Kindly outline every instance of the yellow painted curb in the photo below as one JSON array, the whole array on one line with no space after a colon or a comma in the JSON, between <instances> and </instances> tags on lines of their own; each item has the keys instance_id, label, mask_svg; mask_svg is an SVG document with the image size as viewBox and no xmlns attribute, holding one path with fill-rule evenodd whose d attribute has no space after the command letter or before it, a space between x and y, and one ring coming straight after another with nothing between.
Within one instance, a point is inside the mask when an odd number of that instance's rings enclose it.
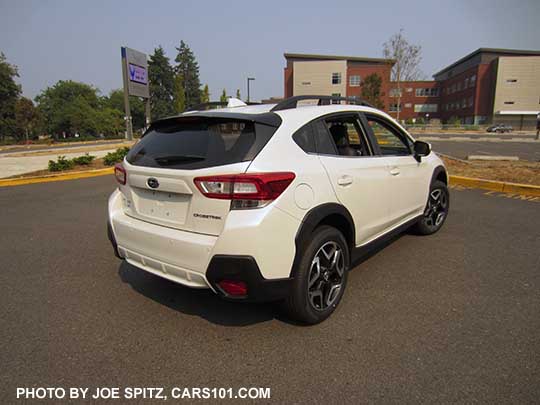
<instances>
[{"instance_id":1,"label":"yellow painted curb","mask_svg":"<svg viewBox=\"0 0 540 405\"><path fill-rule=\"evenodd\" d=\"M14 186L21 185L39 183L61 181L79 179L99 176L108 175L114 173L114 168L113 167L109 168L85 171L71 172L69 173L40 176L24 178L0 179L0 187Z\"/></svg>"},{"instance_id":2,"label":"yellow painted curb","mask_svg":"<svg viewBox=\"0 0 540 405\"><path fill-rule=\"evenodd\" d=\"M481 179L450 175L449 177L451 185L459 185L467 187L477 188L490 190L505 193L510 193L534 196L540 196L540 186L497 181Z\"/></svg>"}]
</instances>

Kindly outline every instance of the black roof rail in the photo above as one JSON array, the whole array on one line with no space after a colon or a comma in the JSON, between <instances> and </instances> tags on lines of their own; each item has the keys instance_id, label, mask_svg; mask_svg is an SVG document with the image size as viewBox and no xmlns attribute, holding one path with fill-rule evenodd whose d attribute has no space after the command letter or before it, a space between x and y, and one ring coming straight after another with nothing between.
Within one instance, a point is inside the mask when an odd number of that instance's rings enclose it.
<instances>
[{"instance_id":1,"label":"black roof rail","mask_svg":"<svg viewBox=\"0 0 540 405\"><path fill-rule=\"evenodd\" d=\"M374 106L364 100L358 98L352 97L346 97L322 95L302 95L298 96L294 96L283 100L273 107L270 111L279 111L281 110L297 108L298 101L307 100L319 100L317 105L329 105L333 101L346 101L352 104L366 106L374 108Z\"/></svg>"},{"instance_id":2,"label":"black roof rail","mask_svg":"<svg viewBox=\"0 0 540 405\"><path fill-rule=\"evenodd\" d=\"M228 101L224 102L220 101L214 101L212 102L202 103L191 107L185 110L186 112L191 111L203 111L210 110L214 108L227 107L228 103Z\"/></svg>"}]
</instances>

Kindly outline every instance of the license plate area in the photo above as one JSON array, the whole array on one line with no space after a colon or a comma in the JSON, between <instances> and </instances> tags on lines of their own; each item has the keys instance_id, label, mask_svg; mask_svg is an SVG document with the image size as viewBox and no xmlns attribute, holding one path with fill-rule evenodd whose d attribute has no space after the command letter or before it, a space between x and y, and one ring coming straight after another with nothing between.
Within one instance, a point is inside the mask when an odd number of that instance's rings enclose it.
<instances>
[{"instance_id":1,"label":"license plate area","mask_svg":"<svg viewBox=\"0 0 540 405\"><path fill-rule=\"evenodd\" d=\"M156 221L170 223L176 225L181 225L185 224L191 198L191 195L162 191L141 189L133 187L132 190L135 209L138 215Z\"/></svg>"}]
</instances>

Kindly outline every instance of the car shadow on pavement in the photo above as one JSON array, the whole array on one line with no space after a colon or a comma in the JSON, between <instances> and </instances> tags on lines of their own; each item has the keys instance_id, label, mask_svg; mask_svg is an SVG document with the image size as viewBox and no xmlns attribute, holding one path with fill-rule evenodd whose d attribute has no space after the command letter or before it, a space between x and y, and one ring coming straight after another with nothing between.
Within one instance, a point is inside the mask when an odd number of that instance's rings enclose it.
<instances>
[{"instance_id":1,"label":"car shadow on pavement","mask_svg":"<svg viewBox=\"0 0 540 405\"><path fill-rule=\"evenodd\" d=\"M154 275L129 264L124 259L119 268L118 273L122 281L129 284L134 290L152 300L184 314L201 317L214 324L225 326L247 326L276 319L282 322L298 326L307 326L286 317L280 310L278 303L244 303L227 301L219 297L208 289L197 289L189 288ZM351 264L351 271L362 272L361 264L380 252L403 236L412 233L406 231L394 234L384 240L376 242L363 249L359 255L354 258Z\"/></svg>"},{"instance_id":2,"label":"car shadow on pavement","mask_svg":"<svg viewBox=\"0 0 540 405\"><path fill-rule=\"evenodd\" d=\"M406 235L414 235L413 231L407 230L406 230L393 234L381 240L373 242L364 248L361 249L358 253L353 256L351 263L350 271L358 270L362 269L358 269L364 262L375 256L382 251L388 246L392 244L398 240L402 237Z\"/></svg>"},{"instance_id":3,"label":"car shadow on pavement","mask_svg":"<svg viewBox=\"0 0 540 405\"><path fill-rule=\"evenodd\" d=\"M222 299L208 289L197 289L189 288L154 275L122 261L118 273L122 281L129 284L135 291L159 303L184 314L198 316L214 324L226 326L246 326L268 321L277 318L281 319L277 306L271 303L259 304L230 302Z\"/></svg>"}]
</instances>

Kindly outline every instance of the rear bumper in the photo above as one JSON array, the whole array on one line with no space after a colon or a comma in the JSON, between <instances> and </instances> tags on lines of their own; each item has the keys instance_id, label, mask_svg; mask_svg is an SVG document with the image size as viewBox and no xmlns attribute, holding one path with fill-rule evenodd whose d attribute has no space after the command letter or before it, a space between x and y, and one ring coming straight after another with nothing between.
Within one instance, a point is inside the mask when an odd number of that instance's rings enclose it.
<instances>
[{"instance_id":1,"label":"rear bumper","mask_svg":"<svg viewBox=\"0 0 540 405\"><path fill-rule=\"evenodd\" d=\"M126 248L117 245L113 230L110 221L107 225L108 236L116 256L141 269L174 282L194 288L210 288L221 297L228 300L250 302L264 302L280 300L287 297L290 293L293 278L275 279L267 280L262 276L256 261L252 256L217 255L213 256L204 275L175 266L143 255ZM221 280L232 280L245 282L249 291L246 296L230 296L218 285Z\"/></svg>"},{"instance_id":2,"label":"rear bumper","mask_svg":"<svg viewBox=\"0 0 540 405\"><path fill-rule=\"evenodd\" d=\"M253 257L249 256L219 255L214 255L208 267L206 274L207 279L216 293L226 299L237 301L245 301L256 302L273 301L285 298L290 294L290 290L293 278L273 279L267 280L262 276L256 261ZM235 296L231 296L221 289L218 283L223 280L229 280L242 281L246 283L248 291L247 295L241 297Z\"/></svg>"},{"instance_id":3,"label":"rear bumper","mask_svg":"<svg viewBox=\"0 0 540 405\"><path fill-rule=\"evenodd\" d=\"M114 192L109 201L109 220L107 226L108 236L116 255L137 267L166 279L194 288L210 288L223 298L238 301L272 301L287 297L292 280L289 276L294 254L294 243L287 244L279 249L271 244L280 244L279 240L269 241L268 232L264 233L266 239L260 240L261 222L265 222L263 217L259 221L234 219L227 224L225 229L220 237L200 234L170 228L146 222L126 215L121 208L121 197L119 192ZM221 289L218 283L225 279L245 282L249 290L246 296L230 296ZM276 251L283 252L292 247L290 258L283 255L276 255ZM290 228L292 240L294 224L281 228ZM265 274L263 268L273 271ZM284 216L278 210L277 215ZM269 223L275 218L271 217Z\"/></svg>"}]
</instances>

